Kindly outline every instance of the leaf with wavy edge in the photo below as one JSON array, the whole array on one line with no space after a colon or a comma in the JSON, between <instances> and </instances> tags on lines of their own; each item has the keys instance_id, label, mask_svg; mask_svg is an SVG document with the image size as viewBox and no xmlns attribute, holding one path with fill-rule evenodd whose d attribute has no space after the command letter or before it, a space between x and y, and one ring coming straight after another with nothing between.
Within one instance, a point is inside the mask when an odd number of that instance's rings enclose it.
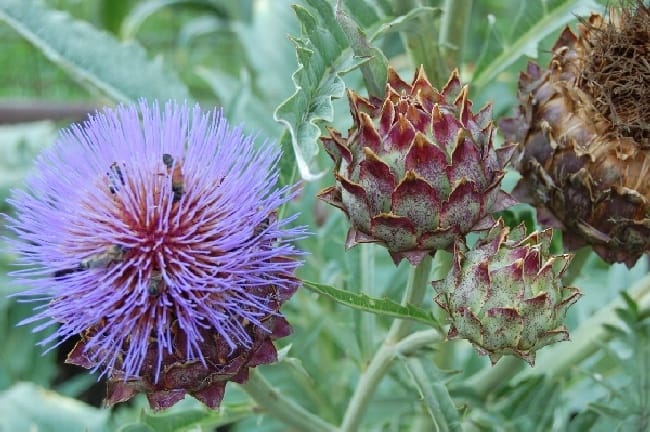
<instances>
[{"instance_id":1,"label":"leaf with wavy edge","mask_svg":"<svg viewBox=\"0 0 650 432\"><path fill-rule=\"evenodd\" d=\"M303 286L309 290L328 297L335 301L351 308L390 317L421 322L437 328L441 326L431 312L412 305L403 306L387 298L379 299L371 297L367 295L341 290L331 286L307 281L303 281Z\"/></svg>"},{"instance_id":2,"label":"leaf with wavy edge","mask_svg":"<svg viewBox=\"0 0 650 432\"><path fill-rule=\"evenodd\" d=\"M8 0L0 0L0 21L4 21L42 52L48 58L83 83L91 85L110 97L119 101L133 101L141 97L163 99L174 98L182 101L190 97L187 88L172 71L165 70L160 62L149 60L143 48L135 43L121 43L110 34L96 29L88 23L74 19L67 13L45 7L40 1Z\"/></svg>"},{"instance_id":3,"label":"leaf with wavy edge","mask_svg":"<svg viewBox=\"0 0 650 432\"><path fill-rule=\"evenodd\" d=\"M274 119L287 127L290 135L298 169L304 180L316 180L325 173L313 173L311 165L319 150L318 140L321 134L317 122L321 121L332 122L334 113L331 99L343 97L345 89L345 84L339 75L347 72L357 66L364 59L353 59L346 37L336 21L332 6L326 0L305 0L309 8L298 5L292 6L302 28L300 37L291 37L292 42L296 45L296 53L298 61L298 69L291 75L297 91L293 95L280 104L274 114Z\"/></svg>"}]
</instances>

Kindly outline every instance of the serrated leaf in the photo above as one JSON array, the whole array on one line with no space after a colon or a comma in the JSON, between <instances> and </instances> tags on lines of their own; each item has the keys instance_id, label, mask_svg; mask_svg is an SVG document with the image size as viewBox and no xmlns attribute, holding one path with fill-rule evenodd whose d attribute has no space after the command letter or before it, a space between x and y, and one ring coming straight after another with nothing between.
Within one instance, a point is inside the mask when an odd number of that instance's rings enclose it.
<instances>
[{"instance_id":1,"label":"serrated leaf","mask_svg":"<svg viewBox=\"0 0 650 432\"><path fill-rule=\"evenodd\" d=\"M334 113L332 99L344 96L345 84L339 75L348 71L356 65L351 55L346 37L336 21L332 7L326 0L306 0L308 7L293 5L294 11L302 27L300 36L291 38L296 47L298 68L292 76L296 89L293 95L280 104L274 114L275 120L286 126L289 131L298 169L303 179L314 180L321 177L323 173L314 172L312 164L319 151L318 140L321 134L318 122L332 122Z\"/></svg>"},{"instance_id":2,"label":"serrated leaf","mask_svg":"<svg viewBox=\"0 0 650 432\"><path fill-rule=\"evenodd\" d=\"M143 48L135 43L120 43L109 33L98 30L85 22L74 19L67 13L45 7L40 1L0 0L0 20L4 21L29 41L49 59L84 84L92 86L113 99L126 102L144 98L165 100L171 98L182 100L189 99L188 90L175 74L164 68L160 61L152 61L148 59Z\"/></svg>"},{"instance_id":3,"label":"serrated leaf","mask_svg":"<svg viewBox=\"0 0 650 432\"><path fill-rule=\"evenodd\" d=\"M521 20L525 16L529 21L528 25L521 25L517 20L513 25L513 35L507 40L503 40L501 49L498 54L480 56L487 61L479 61L472 77L472 85L480 88L484 87L495 79L497 75L506 69L522 56L526 55L533 58L537 57L539 43L547 36L558 31L569 22L575 19L575 15L583 15L600 9L599 5L592 0L557 0L553 1L534 0L521 3L523 9L518 16ZM490 51L487 45L484 51ZM513 18L502 17L509 20Z\"/></svg>"},{"instance_id":4,"label":"serrated leaf","mask_svg":"<svg viewBox=\"0 0 650 432\"><path fill-rule=\"evenodd\" d=\"M96 409L74 399L63 397L53 392L38 387L30 383L20 383L0 394L0 431L40 431L61 432L78 431L99 432L107 430L109 411Z\"/></svg>"},{"instance_id":5,"label":"serrated leaf","mask_svg":"<svg viewBox=\"0 0 650 432\"><path fill-rule=\"evenodd\" d=\"M412 305L403 306L387 298L381 299L373 298L367 295L341 290L331 286L307 281L303 281L304 287L319 294L324 295L344 305L355 309L395 318L411 320L421 322L434 327L439 327L440 325L431 312Z\"/></svg>"}]
</instances>

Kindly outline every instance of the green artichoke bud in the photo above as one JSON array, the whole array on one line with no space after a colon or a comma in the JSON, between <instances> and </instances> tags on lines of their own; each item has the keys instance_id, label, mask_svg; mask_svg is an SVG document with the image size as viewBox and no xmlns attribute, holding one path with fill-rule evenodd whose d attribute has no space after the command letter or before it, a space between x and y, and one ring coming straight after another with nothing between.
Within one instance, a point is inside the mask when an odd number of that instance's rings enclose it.
<instances>
[{"instance_id":1,"label":"green artichoke bud","mask_svg":"<svg viewBox=\"0 0 650 432\"><path fill-rule=\"evenodd\" d=\"M455 240L463 239L467 232L488 229L494 222L490 213L502 210L515 202L499 188L504 174L503 168L513 154L514 146L493 149L493 126L489 104L473 115L467 87L461 85L457 71L453 72L447 83L440 92L433 88L420 67L411 84L403 82L393 69L389 69L385 99L366 99L351 91L347 91L354 124L346 138L333 129L329 131L330 136L321 138L325 148L334 161L335 185L322 191L319 198L343 210L351 223L345 244L348 248L362 242L378 242L386 247L397 265L403 257L416 266L425 255L451 248Z\"/></svg>"},{"instance_id":2,"label":"green artichoke bud","mask_svg":"<svg viewBox=\"0 0 650 432\"><path fill-rule=\"evenodd\" d=\"M551 256L549 250L552 234L550 229L525 236L525 227L521 225L511 230L500 219L484 239L480 240L472 250L467 250L463 243L457 242L454 248L453 266L445 279L432 282L437 295L434 301L447 312L451 323L448 338L464 338L471 342L481 355L488 355L494 365L503 355L514 355L534 365L536 351L543 346L569 339L568 331L563 324L567 309L582 295L576 288L563 286L561 278L571 259L570 255Z\"/></svg>"}]
</instances>

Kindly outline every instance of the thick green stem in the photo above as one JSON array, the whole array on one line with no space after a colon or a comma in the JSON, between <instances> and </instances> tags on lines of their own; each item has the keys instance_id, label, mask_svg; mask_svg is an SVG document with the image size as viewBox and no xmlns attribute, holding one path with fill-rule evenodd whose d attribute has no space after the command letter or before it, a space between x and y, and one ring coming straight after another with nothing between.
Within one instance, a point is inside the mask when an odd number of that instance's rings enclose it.
<instances>
[{"instance_id":1,"label":"thick green stem","mask_svg":"<svg viewBox=\"0 0 650 432\"><path fill-rule=\"evenodd\" d=\"M398 341L406 335L410 328L411 322L404 320L395 320L392 325L384 341L371 360L366 370L362 373L354 393L348 405L341 427L341 432L350 432L357 431L364 415L369 402L372 397L377 386L388 370L392 361L397 353L396 348ZM429 276L432 264L431 257L426 256L418 266L411 268L406 290L402 303L403 305L412 304L420 304L429 285Z\"/></svg>"},{"instance_id":2,"label":"thick green stem","mask_svg":"<svg viewBox=\"0 0 650 432\"><path fill-rule=\"evenodd\" d=\"M447 65L449 69L458 68L463 60L463 49L472 11L472 0L445 0L444 9L442 14L438 41L441 53L445 59Z\"/></svg>"},{"instance_id":3,"label":"thick green stem","mask_svg":"<svg viewBox=\"0 0 650 432\"><path fill-rule=\"evenodd\" d=\"M338 431L336 427L326 422L319 417L311 413L296 403L295 401L284 396L277 390L254 368L250 373L249 379L241 386L248 394L269 416L273 417L287 425L301 431L326 432L333 432Z\"/></svg>"},{"instance_id":4,"label":"thick green stem","mask_svg":"<svg viewBox=\"0 0 650 432\"><path fill-rule=\"evenodd\" d=\"M422 330L424 331L415 332L395 344L385 342L376 353L367 369L362 375L360 379L355 392L348 406L340 431L343 432L353 432L358 430L364 413L376 387L388 370L394 358L400 355L408 355L424 347L433 345L441 340L440 333L434 329Z\"/></svg>"},{"instance_id":5,"label":"thick green stem","mask_svg":"<svg viewBox=\"0 0 650 432\"><path fill-rule=\"evenodd\" d=\"M375 294L375 281L374 276L375 272L374 263L374 252L372 244L362 244L360 253L361 257L360 270L361 293L366 294L372 298ZM375 314L362 312L356 312L361 314L360 319L360 345L363 361L369 359L374 348L374 344L376 327L376 323Z\"/></svg>"},{"instance_id":6,"label":"thick green stem","mask_svg":"<svg viewBox=\"0 0 650 432\"><path fill-rule=\"evenodd\" d=\"M430 276L432 265L432 261L431 257L427 255L418 266L411 268L404 297L402 301L402 305L406 305L410 304L417 305L421 304L425 294L430 286ZM403 338L409 331L412 324L411 320L396 320L391 327L386 338L387 342L394 343Z\"/></svg>"},{"instance_id":7,"label":"thick green stem","mask_svg":"<svg viewBox=\"0 0 650 432\"><path fill-rule=\"evenodd\" d=\"M484 398L491 392L505 384L523 368L526 363L522 360L513 356L507 356L501 358L497 364L491 368L487 368L469 378L467 383L469 387L473 387L478 397Z\"/></svg>"},{"instance_id":8,"label":"thick green stem","mask_svg":"<svg viewBox=\"0 0 650 432\"><path fill-rule=\"evenodd\" d=\"M434 23L421 17L413 21L412 31L401 33L401 37L409 55L416 67L421 65L423 66L429 80L435 87L439 88L446 82L449 72L444 61L440 61L441 56L438 44L438 30ZM422 6L422 0L395 0L394 4L396 12L401 15L405 15L414 9Z\"/></svg>"}]
</instances>

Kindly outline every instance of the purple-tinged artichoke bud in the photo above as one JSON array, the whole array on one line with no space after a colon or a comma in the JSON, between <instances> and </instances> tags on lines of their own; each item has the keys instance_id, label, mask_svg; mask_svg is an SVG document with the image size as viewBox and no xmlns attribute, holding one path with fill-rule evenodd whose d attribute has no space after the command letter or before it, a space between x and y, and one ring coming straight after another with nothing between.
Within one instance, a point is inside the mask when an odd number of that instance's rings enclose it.
<instances>
[{"instance_id":1,"label":"purple-tinged artichoke bud","mask_svg":"<svg viewBox=\"0 0 650 432\"><path fill-rule=\"evenodd\" d=\"M330 130L330 136L321 138L325 148L334 161L335 186L322 190L319 198L343 210L350 224L345 247L350 247L362 242L377 242L386 246L396 265L404 257L415 266L426 255L441 249L449 249L456 239L463 239L466 233L489 228L494 223L490 213L501 210L512 204L512 199L500 189L504 165L510 159L514 146L493 149L493 127L490 105L473 114L467 86L461 85L457 71L453 72L447 83L440 92L433 88L420 67L410 85L402 81L393 69L389 69L385 100L366 99L349 90L348 96L354 123L346 138L334 130Z\"/></svg>"},{"instance_id":2,"label":"purple-tinged artichoke bud","mask_svg":"<svg viewBox=\"0 0 650 432\"><path fill-rule=\"evenodd\" d=\"M588 244L608 263L621 262L631 267L643 253L650 251L650 66L650 9L639 0L635 9L626 9L618 15L613 9L608 20L595 13L578 25L577 35L567 27L553 46L553 58L547 70L532 62L519 78L519 109L516 117L502 121L500 125L506 139L519 145L516 165L523 176L514 192L517 197L538 207L539 218L544 224L563 228L565 244L570 250Z\"/></svg>"},{"instance_id":3,"label":"purple-tinged artichoke bud","mask_svg":"<svg viewBox=\"0 0 650 432\"><path fill-rule=\"evenodd\" d=\"M275 211L298 192L292 187L275 189L279 153L272 145L255 146L252 138L229 126L219 111L204 113L197 107L192 109L169 102L162 108L142 102L137 106L121 107L100 113L64 132L54 147L45 151L36 162L36 173L28 178L25 190L15 191L11 201L18 213L7 222L18 238L10 240L24 269L12 273L18 280L32 288L19 296L51 301L23 323L41 322L37 329L57 325L58 329L42 343L57 345L67 338L82 336L68 356L68 362L101 372L108 380L107 405L127 400L137 393L145 393L153 410L170 407L189 393L213 409L220 405L227 381L245 382L251 367L276 361L277 353L272 341L289 333L291 328L278 310L300 285L294 274L300 254L290 243L304 234L304 228L287 228L294 218L278 219Z\"/></svg>"},{"instance_id":4,"label":"purple-tinged artichoke bud","mask_svg":"<svg viewBox=\"0 0 650 432\"><path fill-rule=\"evenodd\" d=\"M503 355L514 355L534 365L536 351L544 346L569 339L568 331L563 324L567 310L582 294L575 288L563 286L561 278L571 259L570 255L551 255L549 249L552 233L550 229L525 236L525 228L522 224L510 231L500 219L484 239L480 240L472 250L467 250L463 243L457 242L454 248L453 266L445 279L432 282L437 295L434 301L447 312L451 325L448 338L466 338L481 355L488 355L494 365Z\"/></svg>"}]
</instances>

